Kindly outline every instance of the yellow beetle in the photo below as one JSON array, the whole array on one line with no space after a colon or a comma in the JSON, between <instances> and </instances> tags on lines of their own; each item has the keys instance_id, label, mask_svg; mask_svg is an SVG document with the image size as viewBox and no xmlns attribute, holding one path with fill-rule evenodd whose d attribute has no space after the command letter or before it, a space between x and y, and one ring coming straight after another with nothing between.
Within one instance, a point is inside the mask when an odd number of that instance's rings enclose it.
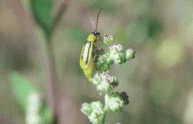
<instances>
[{"instance_id":1,"label":"yellow beetle","mask_svg":"<svg viewBox=\"0 0 193 124\"><path fill-rule=\"evenodd\" d=\"M97 32L98 20L99 15L102 9L103 8L101 8L98 13L97 18L96 27L95 32L93 32L90 34L88 36L82 48L80 58L80 66L82 69L86 77L88 78L89 82L92 82L92 78L91 75L94 68L94 57L93 53L94 43L96 43L97 39L97 36L101 35L99 34L101 33Z\"/></svg>"}]
</instances>

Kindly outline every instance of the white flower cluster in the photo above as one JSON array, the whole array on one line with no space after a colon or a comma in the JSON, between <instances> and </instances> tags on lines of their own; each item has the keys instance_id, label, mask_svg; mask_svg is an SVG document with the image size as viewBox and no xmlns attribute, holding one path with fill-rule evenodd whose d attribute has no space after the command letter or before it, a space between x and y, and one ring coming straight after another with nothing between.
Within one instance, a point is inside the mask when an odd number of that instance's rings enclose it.
<instances>
[{"instance_id":1,"label":"white flower cluster","mask_svg":"<svg viewBox=\"0 0 193 124\"><path fill-rule=\"evenodd\" d=\"M118 44L117 44L110 46L110 50L109 53L103 54L98 56L95 64L98 71L103 72L104 72L108 71L113 63L120 64L122 64L129 60L132 60L130 59L134 58L135 51L133 49L129 49L125 50L122 45Z\"/></svg>"},{"instance_id":2,"label":"white flower cluster","mask_svg":"<svg viewBox=\"0 0 193 124\"><path fill-rule=\"evenodd\" d=\"M113 92L115 93L106 94L105 97L105 109L109 109L115 112L119 112L122 111L124 105L124 101L123 100L119 95L120 94Z\"/></svg>"},{"instance_id":3,"label":"white flower cluster","mask_svg":"<svg viewBox=\"0 0 193 124\"><path fill-rule=\"evenodd\" d=\"M112 45L114 46L110 47L110 57L116 64L120 64L124 63L129 60L135 57L134 56L135 53L133 49L129 49L125 50L122 45L118 44L116 45Z\"/></svg>"},{"instance_id":4,"label":"white flower cluster","mask_svg":"<svg viewBox=\"0 0 193 124\"><path fill-rule=\"evenodd\" d=\"M97 90L101 92L108 92L112 89L118 85L118 81L117 77L112 76L108 73L110 72L104 72L100 74L98 73L94 76L93 83L95 85L97 85Z\"/></svg>"},{"instance_id":5,"label":"white flower cluster","mask_svg":"<svg viewBox=\"0 0 193 124\"><path fill-rule=\"evenodd\" d=\"M102 124L103 120L104 122L105 113L105 109L104 111L103 106L101 102L100 101L96 101L94 102L90 103L92 104L87 103L83 103L82 105L81 112L88 116L88 117L91 123L92 122L94 124Z\"/></svg>"}]
</instances>

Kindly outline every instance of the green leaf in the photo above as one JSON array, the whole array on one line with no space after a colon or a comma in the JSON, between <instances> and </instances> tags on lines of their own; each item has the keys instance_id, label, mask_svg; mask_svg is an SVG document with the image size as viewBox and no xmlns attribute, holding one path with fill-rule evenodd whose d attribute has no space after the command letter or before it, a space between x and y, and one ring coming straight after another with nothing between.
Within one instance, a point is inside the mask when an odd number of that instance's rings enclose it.
<instances>
[{"instance_id":1,"label":"green leaf","mask_svg":"<svg viewBox=\"0 0 193 124\"><path fill-rule=\"evenodd\" d=\"M13 72L12 74L11 72L10 79L13 86L13 90L14 89L17 101L18 101L25 111L26 111L28 102L28 98L30 94L30 93L35 91L33 87L31 86L29 81L28 81L20 74L16 72Z\"/></svg>"},{"instance_id":2,"label":"green leaf","mask_svg":"<svg viewBox=\"0 0 193 124\"><path fill-rule=\"evenodd\" d=\"M52 4L51 0L31 0L31 4L33 13L37 22L44 30L47 34L49 34L51 27L52 22L51 18L51 14Z\"/></svg>"},{"instance_id":3,"label":"green leaf","mask_svg":"<svg viewBox=\"0 0 193 124\"><path fill-rule=\"evenodd\" d=\"M42 109L40 113L40 115L43 119L43 122L41 123L46 124L51 124L53 120L53 114L50 108L49 108L44 104L42 107Z\"/></svg>"}]
</instances>

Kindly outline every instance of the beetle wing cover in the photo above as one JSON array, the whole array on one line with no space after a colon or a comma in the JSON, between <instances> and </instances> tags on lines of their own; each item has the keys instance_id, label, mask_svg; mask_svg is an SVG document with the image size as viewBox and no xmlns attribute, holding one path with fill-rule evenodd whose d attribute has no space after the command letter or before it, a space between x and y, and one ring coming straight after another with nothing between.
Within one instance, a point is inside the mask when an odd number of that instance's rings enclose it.
<instances>
[{"instance_id":1,"label":"beetle wing cover","mask_svg":"<svg viewBox=\"0 0 193 124\"><path fill-rule=\"evenodd\" d=\"M94 68L93 57L92 55L93 47L94 44L91 42L89 41L87 42L83 45L80 57L80 65L83 70L84 73L87 78L90 79L91 77L92 72Z\"/></svg>"},{"instance_id":2,"label":"beetle wing cover","mask_svg":"<svg viewBox=\"0 0 193 124\"><path fill-rule=\"evenodd\" d=\"M92 54L93 46L92 42L87 42L82 48L81 54L80 57L80 65L82 69L85 69L89 67L90 65L91 62L92 64Z\"/></svg>"}]
</instances>

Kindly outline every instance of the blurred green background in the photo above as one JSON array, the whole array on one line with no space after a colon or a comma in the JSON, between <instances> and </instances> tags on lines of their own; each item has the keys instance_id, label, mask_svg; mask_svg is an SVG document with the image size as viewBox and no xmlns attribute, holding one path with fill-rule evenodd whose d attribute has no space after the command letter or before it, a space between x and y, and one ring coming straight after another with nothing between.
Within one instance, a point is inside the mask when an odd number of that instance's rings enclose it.
<instances>
[{"instance_id":1,"label":"blurred green background","mask_svg":"<svg viewBox=\"0 0 193 124\"><path fill-rule=\"evenodd\" d=\"M89 84L79 65L79 58L82 45L88 34L94 31L93 23L96 23L96 17L99 9L104 8L99 17L98 31L102 34L113 34L119 43L123 44L125 48L133 48L136 52L135 58L128 63L121 65L114 65L111 70L116 77L117 75L120 84L116 90L128 92L130 102L121 113L115 113L111 112L107 113L106 124L114 124L118 123L127 124L193 124L193 37L193 0L187 0L182 1L176 0L55 0L51 1L47 0L1 0L0 3L0 124L21 124L26 123L26 101L28 93L32 91L40 93L45 102L46 106L53 107L56 109L58 117L58 123L63 124L89 124L88 118L80 112L82 102L90 102L98 99L103 100L93 85ZM51 29L52 19L57 18L59 12L62 7L64 8L61 18L55 25L54 30ZM96 46L106 47L100 41ZM52 75L58 78L54 78L55 82L52 83Z\"/></svg>"}]
</instances>

